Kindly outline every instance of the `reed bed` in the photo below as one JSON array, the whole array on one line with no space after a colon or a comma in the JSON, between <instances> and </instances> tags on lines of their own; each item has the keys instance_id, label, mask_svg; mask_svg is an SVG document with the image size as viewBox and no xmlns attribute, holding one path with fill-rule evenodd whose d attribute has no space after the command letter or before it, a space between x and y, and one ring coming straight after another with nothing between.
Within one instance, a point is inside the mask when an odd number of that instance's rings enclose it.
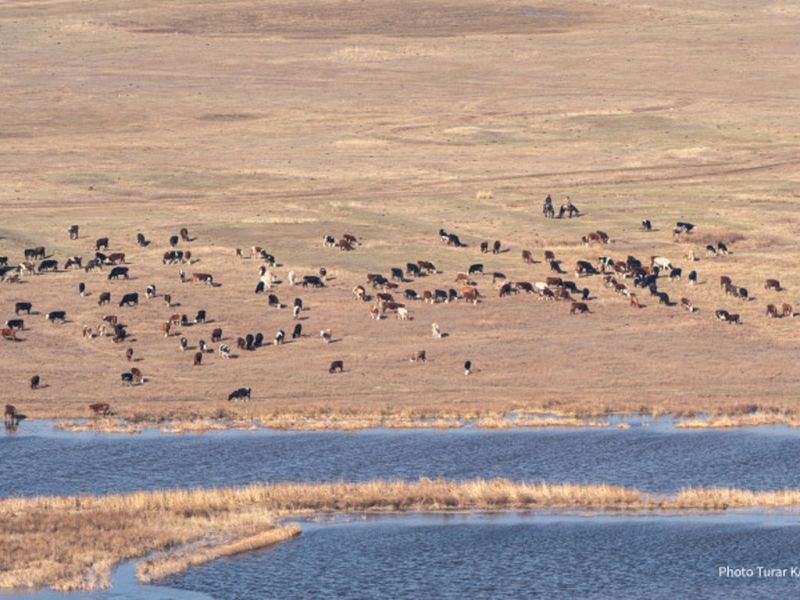
<instances>
[{"instance_id":1,"label":"reed bed","mask_svg":"<svg viewBox=\"0 0 800 600\"><path fill-rule=\"evenodd\" d=\"M715 415L705 418L689 418L678 421L675 426L684 429L706 429L711 428L720 429L746 427L783 425L791 427L800 427L800 416L781 413L774 413L756 412L751 414L729 414Z\"/></svg>"},{"instance_id":2,"label":"reed bed","mask_svg":"<svg viewBox=\"0 0 800 600\"><path fill-rule=\"evenodd\" d=\"M0 499L0 518L4 524L0 531L0 589L48 587L63 591L108 587L112 567L123 560L146 557L136 571L141 581L153 581L221 556L229 556L288 540L300 533L298 525L276 523L281 520L321 513L369 513L491 511L561 509L600 511L715 511L736 508L796 509L800 507L800 488L760 492L726 488L686 488L673 495L650 494L634 489L602 484L588 485L515 482L505 479L454 481L424 478L417 481L375 481L359 483L290 483L256 484L238 488L182 489L101 496L52 496Z\"/></svg>"}]
</instances>

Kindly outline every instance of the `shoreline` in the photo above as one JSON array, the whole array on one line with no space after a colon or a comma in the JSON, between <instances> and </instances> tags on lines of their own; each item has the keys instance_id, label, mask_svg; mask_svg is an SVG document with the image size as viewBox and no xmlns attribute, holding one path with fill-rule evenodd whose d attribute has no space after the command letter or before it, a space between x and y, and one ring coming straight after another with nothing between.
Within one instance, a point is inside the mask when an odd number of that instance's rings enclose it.
<instances>
[{"instance_id":1,"label":"shoreline","mask_svg":"<svg viewBox=\"0 0 800 600\"><path fill-rule=\"evenodd\" d=\"M548 429L555 428L578 429L614 429L625 430L634 427L647 428L652 425L669 426L677 430L730 429L783 426L791 428L800 428L800 415L780 413L721 414L694 416L665 413L654 415L639 413L612 413L601 416L572 416L546 412L510 411L482 414L471 413L442 415L384 414L329 414L325 416L309 415L300 412L284 413L241 419L203 417L153 420L112 416L93 418L33 418L24 420L19 424L51 422L54 430L66 433L140 434L154 430L167 435L196 434L219 431L329 432L355 432L379 429L396 430L430 430L434 431L469 430Z\"/></svg>"},{"instance_id":2,"label":"shoreline","mask_svg":"<svg viewBox=\"0 0 800 600\"><path fill-rule=\"evenodd\" d=\"M303 528L291 519L325 519L337 516L360 515L533 513L546 510L554 514L676 516L719 514L736 510L800 514L800 489L763 491L729 488L685 488L673 494L650 493L633 488L601 484L555 484L511 481L503 478L458 481L422 478L416 481L378 480L356 483L261 483L237 487L181 489L105 495L48 496L0 499L0 519L9 524L0 534L6 552L1 563L0 588L8 591L48 587L60 591L104 589L110 585L111 573L118 564L134 559L139 560L136 570L139 581L157 581L204 562L277 544L300 535Z\"/></svg>"}]
</instances>

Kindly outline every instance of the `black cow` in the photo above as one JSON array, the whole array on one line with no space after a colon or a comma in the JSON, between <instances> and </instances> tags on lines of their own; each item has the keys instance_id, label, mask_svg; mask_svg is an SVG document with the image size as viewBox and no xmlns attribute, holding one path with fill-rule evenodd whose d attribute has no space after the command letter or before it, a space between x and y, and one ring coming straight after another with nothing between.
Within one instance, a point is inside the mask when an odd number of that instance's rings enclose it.
<instances>
[{"instance_id":1,"label":"black cow","mask_svg":"<svg viewBox=\"0 0 800 600\"><path fill-rule=\"evenodd\" d=\"M6 326L12 329L24 330L24 319L10 319L6 321Z\"/></svg>"},{"instance_id":2,"label":"black cow","mask_svg":"<svg viewBox=\"0 0 800 600\"><path fill-rule=\"evenodd\" d=\"M169 245L174 248L178 245L179 241L179 237L180 236L174 235L169 238Z\"/></svg>"},{"instance_id":3,"label":"black cow","mask_svg":"<svg viewBox=\"0 0 800 600\"><path fill-rule=\"evenodd\" d=\"M434 291L434 301L437 302L441 301L443 302L447 302L448 300L448 294L445 290L437 289L435 290Z\"/></svg>"},{"instance_id":4,"label":"black cow","mask_svg":"<svg viewBox=\"0 0 800 600\"><path fill-rule=\"evenodd\" d=\"M465 247L465 244L462 243L457 235L452 233L447 235L447 241L448 245L456 247Z\"/></svg>"},{"instance_id":5,"label":"black cow","mask_svg":"<svg viewBox=\"0 0 800 600\"><path fill-rule=\"evenodd\" d=\"M273 294L269 294L268 297L268 305L272 307L279 308L283 307L282 306L277 295Z\"/></svg>"},{"instance_id":6,"label":"black cow","mask_svg":"<svg viewBox=\"0 0 800 600\"><path fill-rule=\"evenodd\" d=\"M476 263L471 265L468 270L468 275L472 275L478 273L483 274L484 270L484 265L480 263Z\"/></svg>"},{"instance_id":7,"label":"black cow","mask_svg":"<svg viewBox=\"0 0 800 600\"><path fill-rule=\"evenodd\" d=\"M659 292L658 295L659 300L659 304L663 304L669 306L671 305L670 299L667 293L665 292Z\"/></svg>"},{"instance_id":8,"label":"black cow","mask_svg":"<svg viewBox=\"0 0 800 600\"><path fill-rule=\"evenodd\" d=\"M310 286L319 288L324 287L324 283L320 277L311 275L305 275L301 284L304 287Z\"/></svg>"},{"instance_id":9,"label":"black cow","mask_svg":"<svg viewBox=\"0 0 800 600\"><path fill-rule=\"evenodd\" d=\"M255 334L253 344L254 348L257 348L262 346L263 345L264 335L260 332L259 332Z\"/></svg>"},{"instance_id":10,"label":"black cow","mask_svg":"<svg viewBox=\"0 0 800 600\"><path fill-rule=\"evenodd\" d=\"M45 317L47 321L54 322L59 321L64 322L66 319L66 311L60 310L56 311L53 311L46 313Z\"/></svg>"},{"instance_id":11,"label":"black cow","mask_svg":"<svg viewBox=\"0 0 800 600\"><path fill-rule=\"evenodd\" d=\"M421 272L419 266L413 263L407 263L406 268L406 274L409 276L420 276Z\"/></svg>"},{"instance_id":12,"label":"black cow","mask_svg":"<svg viewBox=\"0 0 800 600\"><path fill-rule=\"evenodd\" d=\"M119 303L119 307L126 306L138 305L139 296L137 292L133 292L124 294Z\"/></svg>"},{"instance_id":13,"label":"black cow","mask_svg":"<svg viewBox=\"0 0 800 600\"><path fill-rule=\"evenodd\" d=\"M117 279L122 276L125 279L129 279L129 267L117 266L110 271L107 277L108 280Z\"/></svg>"},{"instance_id":14,"label":"black cow","mask_svg":"<svg viewBox=\"0 0 800 600\"><path fill-rule=\"evenodd\" d=\"M396 280L402 282L404 279L403 269L393 267L392 269L391 267L391 279Z\"/></svg>"},{"instance_id":15,"label":"black cow","mask_svg":"<svg viewBox=\"0 0 800 600\"><path fill-rule=\"evenodd\" d=\"M100 238L96 240L96 251L98 251L102 248L107 250L109 246L109 238L105 237L106 238Z\"/></svg>"},{"instance_id":16,"label":"black cow","mask_svg":"<svg viewBox=\"0 0 800 600\"><path fill-rule=\"evenodd\" d=\"M264 281L259 281L255 289L255 294L263 293L265 288L265 284Z\"/></svg>"},{"instance_id":17,"label":"black cow","mask_svg":"<svg viewBox=\"0 0 800 600\"><path fill-rule=\"evenodd\" d=\"M692 285L697 283L697 273L694 269L689 273L688 278L688 280L691 286Z\"/></svg>"},{"instance_id":18,"label":"black cow","mask_svg":"<svg viewBox=\"0 0 800 600\"><path fill-rule=\"evenodd\" d=\"M245 345L245 349L249 350L253 350L254 348L254 336L251 334L247 334L245 337L246 342Z\"/></svg>"},{"instance_id":19,"label":"black cow","mask_svg":"<svg viewBox=\"0 0 800 600\"><path fill-rule=\"evenodd\" d=\"M641 222L642 228L644 231L648 232L652 231L652 225L650 220L644 220Z\"/></svg>"},{"instance_id":20,"label":"black cow","mask_svg":"<svg viewBox=\"0 0 800 600\"><path fill-rule=\"evenodd\" d=\"M125 372L121 373L121 381L123 385L132 385L133 381L133 374L130 372Z\"/></svg>"},{"instance_id":21,"label":"black cow","mask_svg":"<svg viewBox=\"0 0 800 600\"><path fill-rule=\"evenodd\" d=\"M453 302L457 300L458 298L458 293L456 289L452 288L451 287L448 291L448 298L447 302Z\"/></svg>"},{"instance_id":22,"label":"black cow","mask_svg":"<svg viewBox=\"0 0 800 600\"><path fill-rule=\"evenodd\" d=\"M674 267L670 270L669 277L672 280L678 279L681 279L682 275L682 268Z\"/></svg>"},{"instance_id":23,"label":"black cow","mask_svg":"<svg viewBox=\"0 0 800 600\"><path fill-rule=\"evenodd\" d=\"M302 325L298 322L294 327L292 334L292 339L295 339L301 337L302 333Z\"/></svg>"},{"instance_id":24,"label":"black cow","mask_svg":"<svg viewBox=\"0 0 800 600\"><path fill-rule=\"evenodd\" d=\"M58 270L58 264L57 260L52 259L48 259L40 262L36 270L41 273L47 271L54 271L54 272Z\"/></svg>"},{"instance_id":25,"label":"black cow","mask_svg":"<svg viewBox=\"0 0 800 600\"><path fill-rule=\"evenodd\" d=\"M239 400L251 400L251 388L247 387L247 388L242 387L235 390L231 392L228 396L228 401Z\"/></svg>"},{"instance_id":26,"label":"black cow","mask_svg":"<svg viewBox=\"0 0 800 600\"><path fill-rule=\"evenodd\" d=\"M17 316L21 312L25 312L30 315L32 308L32 303L28 302L17 302L15 305L15 313Z\"/></svg>"},{"instance_id":27,"label":"black cow","mask_svg":"<svg viewBox=\"0 0 800 600\"><path fill-rule=\"evenodd\" d=\"M341 360L335 360L337 361L332 361L329 368L329 373L343 372L343 361Z\"/></svg>"},{"instance_id":28,"label":"black cow","mask_svg":"<svg viewBox=\"0 0 800 600\"><path fill-rule=\"evenodd\" d=\"M141 233L137 233L137 244L141 247L145 247L150 244L149 243L146 239L144 235Z\"/></svg>"},{"instance_id":29,"label":"black cow","mask_svg":"<svg viewBox=\"0 0 800 600\"><path fill-rule=\"evenodd\" d=\"M206 311L202 309L198 311L194 320L194 323L197 324L205 323L207 316Z\"/></svg>"},{"instance_id":30,"label":"black cow","mask_svg":"<svg viewBox=\"0 0 800 600\"><path fill-rule=\"evenodd\" d=\"M416 300L418 299L418 295L416 291L412 289L407 289L404 291L404 295L405 299L410 300Z\"/></svg>"}]
</instances>

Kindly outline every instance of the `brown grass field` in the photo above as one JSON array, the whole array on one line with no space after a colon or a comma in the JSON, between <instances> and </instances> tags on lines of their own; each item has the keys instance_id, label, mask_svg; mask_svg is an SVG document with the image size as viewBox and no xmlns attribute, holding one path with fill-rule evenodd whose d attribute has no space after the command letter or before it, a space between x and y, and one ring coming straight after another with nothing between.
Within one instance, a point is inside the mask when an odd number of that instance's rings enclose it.
<instances>
[{"instance_id":1,"label":"brown grass field","mask_svg":"<svg viewBox=\"0 0 800 600\"><path fill-rule=\"evenodd\" d=\"M7 0L0 14L0 140L0 253L19 263L23 248L44 245L61 264L70 255L92 256L94 239L109 235L112 250L127 253L132 280L107 282L104 273L60 272L0 284L0 319L12 318L14 302L27 299L35 305L19 343L0 341L2 397L30 417L82 417L89 402L108 401L119 416L141 420L305 416L432 415L444 418L527 409L579 417L614 411L661 413L778 414L777 421L797 413L800 318L766 319L766 303L800 305L800 273L796 270L800 184L796 76L800 10L788 0L759 0L735 6L718 0L703 3L552 0L532 14L526 2L410 0L405 2L153 0L43 1ZM543 303L528 295L499 299L487 276L478 280L485 299L479 305L409 303L412 321L374 320L350 292L367 274L421 259L433 261L442 272L407 285L417 290L453 287L454 275L476 261L515 280L541 281L549 274L544 264L523 265L520 250L531 249L539 260L544 249L553 249L570 272L577 258L663 255L699 273L700 285L665 281L659 285L676 300L687 295L700 310L693 314L659 305L641 292L646 307L636 311L593 276L579 282L592 290L590 315L570 316L568 303ZM274 310L255 294L258 260L235 260L234 249L262 245L277 257L280 301L303 297L305 338L226 360L210 354L199 368L177 346L181 334L193 345L221 326L229 344L244 333L291 331L291 309ZM160 264L169 237L185 225L197 240L184 245L198 261L185 272L212 272L220 287L178 283L177 267ZM119 314L135 341L82 340L81 329L110 313ZM173 312L193 314L202 307L213 321L165 339L160 324ZM159 298L129 309L115 307L122 292L143 291L152 282L181 306L168 309ZM323 264L333 276L326 290L292 289L285 283L288 270L313 274ZM540 202L550 192L558 204L567 194L585 214L578 219L546 220ZM322 247L322 235L350 232L364 242L352 253ZM752 292L750 303L724 297L717 282L723 273ZM611 234L608 247L583 248L579 237L598 228ZM135 387L120 386L120 373L132 366L142 369L147 382ZM438 239L439 226L459 234L468 248L447 248ZM241 385L254 388L251 403L231 405L226 394ZM702 248L720 239L729 243L732 255L707 259ZM697 224L695 232L676 243L670 230L679 219ZM741 327L715 321L717 307L742 314ZM478 243L500 239L509 252L482 256ZM65 308L70 322L50 326L43 314ZM786 291L766 292L765 278L779 278ZM428 363L412 364L407 356L424 348ZM328 364L342 358L346 372L330 376ZM97 296L111 290L112 307L97 307ZM330 327L337 342L326 346L317 335ZM66 228L79 223L82 238L70 242ZM450 336L437 340L429 334L434 321ZM46 388L30 390L27 381L37 372ZM691 247L702 256L693 266L683 257ZM146 249L135 245L137 231L153 241ZM638 224L651 218L657 231L644 233ZM470 378L461 372L467 358L476 366ZM128 346L140 362L124 361ZM91 295L77 295L82 280Z\"/></svg>"},{"instance_id":2,"label":"brown grass field","mask_svg":"<svg viewBox=\"0 0 800 600\"><path fill-rule=\"evenodd\" d=\"M716 511L739 508L796 509L800 504L800 490L755 491L721 488L687 488L672 496L644 493L639 490L599 484L587 485L513 482L505 479L454 481L422 479L415 482L387 481L312 484L296 483L255 484L239 488L173 490L105 496L67 496L0 499L0 516L4 525L0 532L0 588L13 589L47 586L64 591L108 587L112 567L121 561L148 556L137 566L137 578L147 583L219 557L237 554L290 539L301 532L296 524L281 525L277 521L323 513L371 513L487 511L570 509L593 511Z\"/></svg>"}]
</instances>

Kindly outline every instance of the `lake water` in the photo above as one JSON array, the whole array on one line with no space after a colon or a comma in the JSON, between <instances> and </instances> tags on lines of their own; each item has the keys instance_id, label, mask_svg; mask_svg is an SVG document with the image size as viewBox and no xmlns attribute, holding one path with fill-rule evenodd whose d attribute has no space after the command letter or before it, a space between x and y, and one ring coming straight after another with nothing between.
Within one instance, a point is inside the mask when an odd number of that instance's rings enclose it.
<instances>
[{"instance_id":1,"label":"lake water","mask_svg":"<svg viewBox=\"0 0 800 600\"><path fill-rule=\"evenodd\" d=\"M114 591L74 595L74 600L103 600L151 598L183 600L276 598L305 600L316 598L365 599L469 598L626 599L788 598L800 596L800 577L792 577L788 569L800 565L800 517L740 513L732 514L672 517L658 516L583 516L566 514L438 515L416 515L361 519L350 517L315 523L304 523L301 537L269 549L208 563L162 582L160 588L134 584L131 565L124 566L116 576ZM719 568L754 568L753 577L720 577ZM757 566L788 570L783 578L756 577ZM24 596L30 600L51 600L65 596L46 592Z\"/></svg>"},{"instance_id":2,"label":"lake water","mask_svg":"<svg viewBox=\"0 0 800 600\"><path fill-rule=\"evenodd\" d=\"M0 497L52 494L105 493L161 488L240 485L259 481L359 481L373 479L416 479L422 476L458 479L504 477L512 480L617 484L654 492L673 492L685 486L734 486L759 490L800 486L800 471L792 467L800 462L800 431L784 427L731 430L678 430L662 424L628 429L545 429L489 431L471 429L442 431L416 430L373 430L354 433L312 432L233 431L173 436L153 432L142 435L58 433L49 422L24 422L15 434L0 433Z\"/></svg>"}]
</instances>

